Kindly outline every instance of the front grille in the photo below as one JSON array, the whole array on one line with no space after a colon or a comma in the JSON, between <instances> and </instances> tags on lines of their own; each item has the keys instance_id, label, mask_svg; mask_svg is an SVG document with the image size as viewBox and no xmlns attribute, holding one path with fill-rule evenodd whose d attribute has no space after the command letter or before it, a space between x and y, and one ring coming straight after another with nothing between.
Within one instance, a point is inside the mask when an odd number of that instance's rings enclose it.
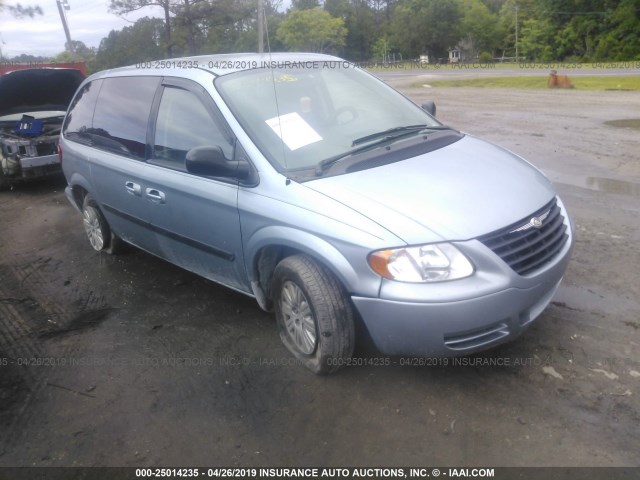
<instances>
[{"instance_id":1,"label":"front grille","mask_svg":"<svg viewBox=\"0 0 640 480\"><path fill-rule=\"evenodd\" d=\"M567 225L555 198L550 203L534 213L529 217L498 231L479 238L481 242L495 253L517 273L523 275L530 273L550 262L560 251L568 240ZM536 225L541 222L541 226Z\"/></svg>"}]
</instances>

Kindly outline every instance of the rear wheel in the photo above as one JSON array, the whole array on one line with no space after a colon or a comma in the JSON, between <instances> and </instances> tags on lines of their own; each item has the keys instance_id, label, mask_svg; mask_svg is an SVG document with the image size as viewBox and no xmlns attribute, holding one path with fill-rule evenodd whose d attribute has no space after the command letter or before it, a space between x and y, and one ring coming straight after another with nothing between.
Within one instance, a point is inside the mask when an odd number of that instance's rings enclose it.
<instances>
[{"instance_id":1,"label":"rear wheel","mask_svg":"<svg viewBox=\"0 0 640 480\"><path fill-rule=\"evenodd\" d=\"M88 193L84 198L82 210L84 229L90 244L95 251L104 251L107 253L118 253L121 249L122 242L111 230L107 222L94 199Z\"/></svg>"},{"instance_id":2,"label":"rear wheel","mask_svg":"<svg viewBox=\"0 0 640 480\"><path fill-rule=\"evenodd\" d=\"M283 259L275 268L272 290L277 322L281 339L286 347L309 369L317 374L326 374L334 372L347 363L353 352L355 334L354 329L353 310L348 296L339 282L329 270L305 255L296 255Z\"/></svg>"}]
</instances>

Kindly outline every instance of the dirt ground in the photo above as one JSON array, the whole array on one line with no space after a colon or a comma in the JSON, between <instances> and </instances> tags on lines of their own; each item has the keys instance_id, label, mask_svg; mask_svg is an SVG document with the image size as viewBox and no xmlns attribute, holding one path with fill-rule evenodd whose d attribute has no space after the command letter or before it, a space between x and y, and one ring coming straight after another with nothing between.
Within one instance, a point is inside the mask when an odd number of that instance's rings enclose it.
<instances>
[{"instance_id":1,"label":"dirt ground","mask_svg":"<svg viewBox=\"0 0 640 480\"><path fill-rule=\"evenodd\" d=\"M631 92L532 91L409 87L422 79L404 77L389 80L417 101L435 100L441 121L511 149L541 168L555 183L576 224L576 249L564 282L551 306L519 340L470 359L464 366L405 366L396 358L386 367L349 367L330 377L316 377L295 363L279 341L274 320L251 299L204 280L135 249L121 256L96 255L85 240L80 218L63 195L63 179L22 185L0 194L0 466L640 466L640 280L640 131L604 125L605 121L640 117L640 94ZM367 345L359 347L359 355L380 356ZM503 366L484 366L486 359L502 359Z\"/></svg>"}]
</instances>

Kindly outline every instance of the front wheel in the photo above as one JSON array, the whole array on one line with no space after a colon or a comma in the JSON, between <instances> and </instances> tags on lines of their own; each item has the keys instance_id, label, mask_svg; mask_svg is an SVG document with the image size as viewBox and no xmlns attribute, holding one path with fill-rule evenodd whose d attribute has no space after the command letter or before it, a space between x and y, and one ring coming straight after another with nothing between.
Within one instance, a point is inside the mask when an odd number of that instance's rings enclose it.
<instances>
[{"instance_id":1,"label":"front wheel","mask_svg":"<svg viewBox=\"0 0 640 480\"><path fill-rule=\"evenodd\" d=\"M353 352L355 339L353 308L347 295L340 283L330 271L305 255L296 255L283 259L275 268L272 290L277 322L281 339L285 346L309 369L317 374L328 374L334 372L347 363Z\"/></svg>"}]
</instances>

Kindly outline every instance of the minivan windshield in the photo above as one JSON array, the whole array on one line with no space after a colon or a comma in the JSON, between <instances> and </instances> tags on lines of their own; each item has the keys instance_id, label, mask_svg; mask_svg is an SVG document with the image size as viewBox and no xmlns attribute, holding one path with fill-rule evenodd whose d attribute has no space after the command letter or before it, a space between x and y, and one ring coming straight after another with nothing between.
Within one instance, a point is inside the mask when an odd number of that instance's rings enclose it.
<instances>
[{"instance_id":1,"label":"minivan windshield","mask_svg":"<svg viewBox=\"0 0 640 480\"><path fill-rule=\"evenodd\" d=\"M441 124L412 102L371 75L346 62L310 62L313 66L306 68L267 68L242 71L218 77L215 81L216 87L230 109L257 146L278 170L289 172L311 169L322 174L324 165L329 165L342 158L357 154L381 143L416 135L425 130L443 128Z\"/></svg>"}]
</instances>

